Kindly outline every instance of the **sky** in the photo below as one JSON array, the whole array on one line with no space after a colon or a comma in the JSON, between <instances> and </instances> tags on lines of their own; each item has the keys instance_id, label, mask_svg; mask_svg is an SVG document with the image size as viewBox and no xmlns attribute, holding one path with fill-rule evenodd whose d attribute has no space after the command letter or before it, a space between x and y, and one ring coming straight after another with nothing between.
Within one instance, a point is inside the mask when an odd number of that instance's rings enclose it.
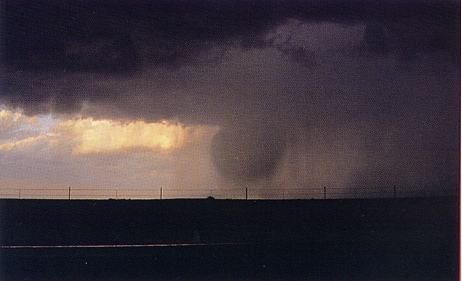
<instances>
[{"instance_id":1,"label":"sky","mask_svg":"<svg viewBox=\"0 0 462 281\"><path fill-rule=\"evenodd\" d=\"M400 195L455 194L460 188L460 1L282 1L55 1L5 1L1 2L0 154L0 197L66 197L71 186L74 198L142 197L165 198L192 197L243 198L246 187L252 198L321 198L323 187L328 188L330 197L379 195L388 196L395 185Z\"/></svg>"}]
</instances>

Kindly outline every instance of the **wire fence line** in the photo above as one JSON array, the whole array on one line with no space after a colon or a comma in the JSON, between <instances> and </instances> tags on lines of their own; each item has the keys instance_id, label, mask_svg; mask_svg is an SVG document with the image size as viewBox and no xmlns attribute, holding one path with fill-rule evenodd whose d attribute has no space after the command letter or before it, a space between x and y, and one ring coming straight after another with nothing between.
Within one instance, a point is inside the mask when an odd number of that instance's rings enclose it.
<instances>
[{"instance_id":1,"label":"wire fence line","mask_svg":"<svg viewBox=\"0 0 462 281\"><path fill-rule=\"evenodd\" d=\"M322 187L299 189L292 188L278 189L273 188L263 189L242 188L228 189L193 189L167 188L161 187L157 188L145 189L113 188L74 188L70 187L64 188L0 188L0 198L5 199L71 199L75 200L82 199L142 199L146 200L157 199L171 199L206 198L229 199L270 199L274 200L289 199L313 199L380 198L421 197L444 196L457 196L457 191L449 189L422 187L401 187L393 186L374 188L348 188L330 187L326 186Z\"/></svg>"}]
</instances>

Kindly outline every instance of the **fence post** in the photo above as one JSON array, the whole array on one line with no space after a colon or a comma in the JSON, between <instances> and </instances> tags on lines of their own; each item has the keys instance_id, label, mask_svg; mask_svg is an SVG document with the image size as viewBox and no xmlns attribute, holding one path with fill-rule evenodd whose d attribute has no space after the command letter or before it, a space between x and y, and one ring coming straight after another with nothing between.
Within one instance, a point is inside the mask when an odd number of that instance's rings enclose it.
<instances>
[{"instance_id":1,"label":"fence post","mask_svg":"<svg viewBox=\"0 0 462 281\"><path fill-rule=\"evenodd\" d=\"M69 187L68 190L68 198L70 201L71 195L71 187Z\"/></svg>"},{"instance_id":2,"label":"fence post","mask_svg":"<svg viewBox=\"0 0 462 281\"><path fill-rule=\"evenodd\" d=\"M245 199L248 200L248 188L245 188Z\"/></svg>"},{"instance_id":3,"label":"fence post","mask_svg":"<svg viewBox=\"0 0 462 281\"><path fill-rule=\"evenodd\" d=\"M19 199L21 199L21 189L19 189Z\"/></svg>"},{"instance_id":4,"label":"fence post","mask_svg":"<svg viewBox=\"0 0 462 281\"><path fill-rule=\"evenodd\" d=\"M162 200L162 186L160 189L160 200Z\"/></svg>"},{"instance_id":5,"label":"fence post","mask_svg":"<svg viewBox=\"0 0 462 281\"><path fill-rule=\"evenodd\" d=\"M324 186L324 199L326 199L326 186Z\"/></svg>"}]
</instances>

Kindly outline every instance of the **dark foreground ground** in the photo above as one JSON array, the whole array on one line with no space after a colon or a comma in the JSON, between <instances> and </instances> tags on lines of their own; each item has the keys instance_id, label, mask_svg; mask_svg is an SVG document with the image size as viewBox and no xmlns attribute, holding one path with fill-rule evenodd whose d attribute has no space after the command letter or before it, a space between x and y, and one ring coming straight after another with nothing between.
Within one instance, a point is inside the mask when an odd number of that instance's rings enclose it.
<instances>
[{"instance_id":1,"label":"dark foreground ground","mask_svg":"<svg viewBox=\"0 0 462 281\"><path fill-rule=\"evenodd\" d=\"M209 199L197 200L18 200L8 199L0 200L0 236L2 248L0 254L0 280L217 280L459 280L459 199L453 197L439 198L330 200L215 200ZM66 246L111 245L106 247L25 247L21 246Z\"/></svg>"}]
</instances>

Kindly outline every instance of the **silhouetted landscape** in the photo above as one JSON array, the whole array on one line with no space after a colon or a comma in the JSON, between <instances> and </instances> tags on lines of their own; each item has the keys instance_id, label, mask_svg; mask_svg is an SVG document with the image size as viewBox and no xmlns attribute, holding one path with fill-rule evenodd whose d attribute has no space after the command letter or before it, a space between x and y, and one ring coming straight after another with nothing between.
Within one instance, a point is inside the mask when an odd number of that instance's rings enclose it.
<instances>
[{"instance_id":1,"label":"silhouetted landscape","mask_svg":"<svg viewBox=\"0 0 462 281\"><path fill-rule=\"evenodd\" d=\"M27 200L1 199L1 280L224 280L297 280L301 279L318 280L458 280L459 202L457 197L311 200L229 200L201 199L151 200ZM17 247L13 246L43 246L39 247Z\"/></svg>"}]
</instances>

